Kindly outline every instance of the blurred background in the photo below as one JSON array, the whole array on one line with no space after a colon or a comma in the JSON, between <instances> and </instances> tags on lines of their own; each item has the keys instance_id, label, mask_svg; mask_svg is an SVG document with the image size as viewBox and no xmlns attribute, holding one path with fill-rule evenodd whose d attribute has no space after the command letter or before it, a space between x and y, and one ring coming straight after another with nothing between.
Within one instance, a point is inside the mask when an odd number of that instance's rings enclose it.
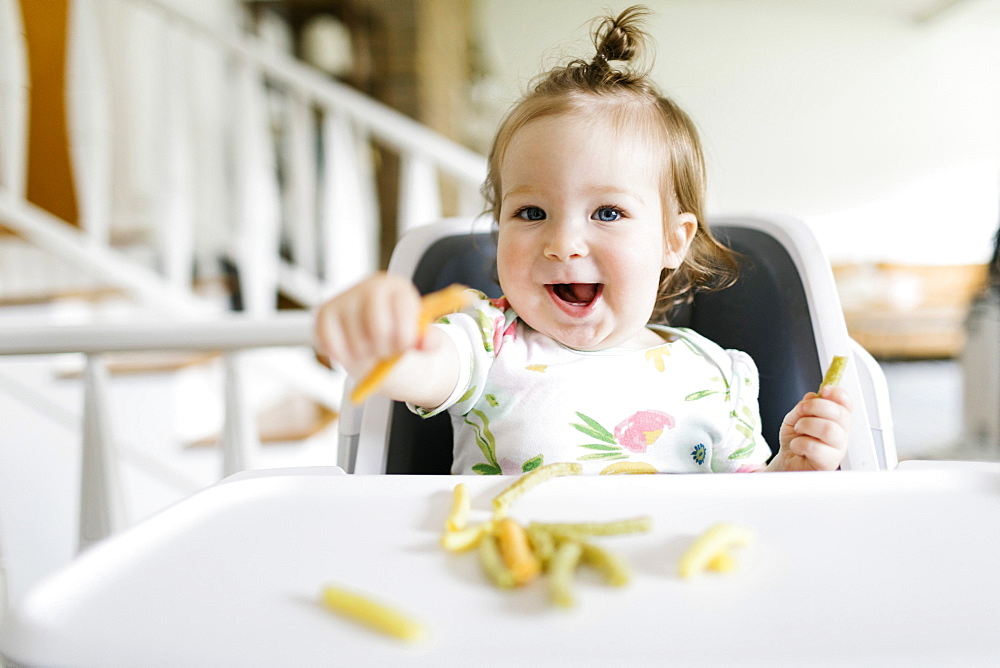
<instances>
[{"instance_id":1,"label":"blurred background","mask_svg":"<svg viewBox=\"0 0 1000 668\"><path fill-rule=\"evenodd\" d=\"M0 0L0 328L152 322L240 312L265 322L282 313L302 313L385 263L400 232L443 216L478 215L485 154L498 120L538 73L574 56L591 57L590 20L632 3L572 0ZM649 0L655 81L695 119L709 160L709 214L776 212L806 221L831 261L850 333L882 363L889 382L899 457L1000 459L1000 318L997 314L997 240L1000 206L1000 0ZM227 438L226 356L199 350L101 354L110 383L87 382L79 341L66 341L56 354L0 354L0 544L15 595L76 553L81 497L81 429L87 396L102 396L110 411L127 525L220 478L220 446ZM250 467L334 464L341 377L302 347L249 354L242 385L255 429Z\"/></svg>"}]
</instances>

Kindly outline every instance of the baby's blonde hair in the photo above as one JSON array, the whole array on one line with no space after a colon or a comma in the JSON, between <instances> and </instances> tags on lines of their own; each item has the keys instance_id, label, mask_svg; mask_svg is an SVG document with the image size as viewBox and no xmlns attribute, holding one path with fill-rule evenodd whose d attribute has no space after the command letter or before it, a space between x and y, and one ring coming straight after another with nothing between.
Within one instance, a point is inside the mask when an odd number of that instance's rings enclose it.
<instances>
[{"instance_id":1,"label":"baby's blonde hair","mask_svg":"<svg viewBox=\"0 0 1000 668\"><path fill-rule=\"evenodd\" d=\"M649 77L649 70L631 64L640 61L648 38L641 26L648 13L642 6L632 6L615 17L609 16L596 20L592 35L597 54L590 62L578 59L544 73L535 79L529 91L507 114L501 122L488 156L488 174L482 190L495 221L499 221L502 197L501 168L514 134L534 119L552 116L584 116L589 119L609 121L620 132L657 142L665 148L662 175L662 203L665 209L665 227L668 221L666 207L677 205L679 212L692 212L698 220L697 230L685 259L677 269L662 271L656 307L650 320L661 319L673 306L690 301L696 291L725 288L735 282L737 266L731 251L717 241L706 226L704 216L706 181L704 159L697 131L689 116L673 101L661 94Z\"/></svg>"}]
</instances>

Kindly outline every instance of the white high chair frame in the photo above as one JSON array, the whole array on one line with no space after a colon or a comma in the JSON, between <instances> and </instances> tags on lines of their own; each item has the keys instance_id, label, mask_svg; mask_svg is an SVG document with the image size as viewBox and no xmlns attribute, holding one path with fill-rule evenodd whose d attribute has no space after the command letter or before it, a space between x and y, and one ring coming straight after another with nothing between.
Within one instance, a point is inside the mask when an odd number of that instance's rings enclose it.
<instances>
[{"instance_id":1,"label":"white high chair frame","mask_svg":"<svg viewBox=\"0 0 1000 668\"><path fill-rule=\"evenodd\" d=\"M811 230L799 220L783 215L751 215L712 218L712 224L760 231L773 238L789 253L801 278L807 299L819 359L829 361L836 355L847 355L852 359L840 384L850 393L855 405L847 454L842 465L843 470L868 471L892 470L898 465L886 379L877 361L849 336L829 261ZM341 417L338 449L339 465L352 474L385 474L388 452L388 439L393 402L385 397L374 395L362 405L353 405L347 396L352 388L348 382ZM488 217L450 219L413 229L401 238L391 258L388 271L411 278L425 253L437 240L454 235L465 235L489 231L491 222Z\"/></svg>"}]
</instances>

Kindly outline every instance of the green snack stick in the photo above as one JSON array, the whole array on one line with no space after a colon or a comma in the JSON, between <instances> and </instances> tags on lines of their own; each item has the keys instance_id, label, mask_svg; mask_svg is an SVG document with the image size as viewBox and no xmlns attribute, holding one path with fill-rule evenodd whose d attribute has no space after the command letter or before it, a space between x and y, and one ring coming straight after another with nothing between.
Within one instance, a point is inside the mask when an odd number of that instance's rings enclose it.
<instances>
[{"instance_id":1,"label":"green snack stick","mask_svg":"<svg viewBox=\"0 0 1000 668\"><path fill-rule=\"evenodd\" d=\"M838 386L846 369L848 358L845 356L834 356L823 378L817 394L821 394L824 387L828 386Z\"/></svg>"}]
</instances>

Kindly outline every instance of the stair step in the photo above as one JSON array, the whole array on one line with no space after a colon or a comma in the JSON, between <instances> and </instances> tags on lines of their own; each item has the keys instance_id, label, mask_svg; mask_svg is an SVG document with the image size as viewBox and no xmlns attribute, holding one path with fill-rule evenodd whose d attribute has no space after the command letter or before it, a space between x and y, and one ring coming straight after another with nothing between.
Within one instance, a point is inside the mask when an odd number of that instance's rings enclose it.
<instances>
[{"instance_id":1,"label":"stair step","mask_svg":"<svg viewBox=\"0 0 1000 668\"><path fill-rule=\"evenodd\" d=\"M319 433L331 425L338 418L338 413L304 396L294 395L280 400L275 404L259 412L256 419L259 438L262 444L270 445L293 444L304 440ZM186 448L195 448L218 447L221 442L221 433L189 442Z\"/></svg>"}]
</instances>

